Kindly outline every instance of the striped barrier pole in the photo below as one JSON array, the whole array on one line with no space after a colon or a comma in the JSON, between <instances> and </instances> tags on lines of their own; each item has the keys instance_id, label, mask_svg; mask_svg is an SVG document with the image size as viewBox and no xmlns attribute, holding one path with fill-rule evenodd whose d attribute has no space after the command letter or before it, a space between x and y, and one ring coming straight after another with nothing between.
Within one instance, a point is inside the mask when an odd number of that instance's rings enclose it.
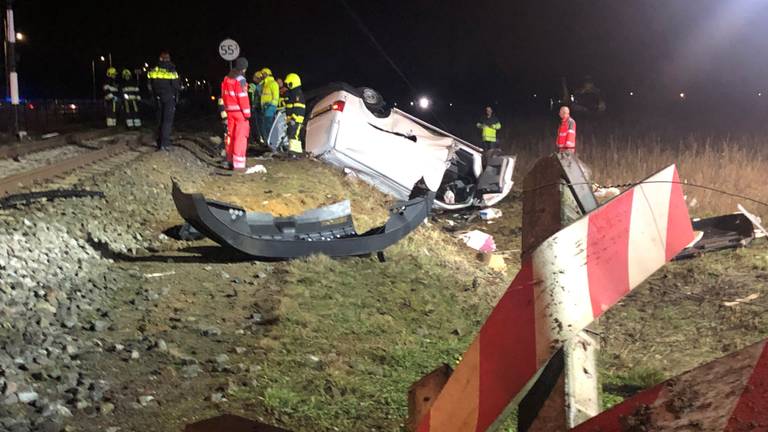
<instances>
[{"instance_id":1,"label":"striped barrier pole","mask_svg":"<svg viewBox=\"0 0 768 432\"><path fill-rule=\"evenodd\" d=\"M694 236L676 169L673 165L652 176L550 237L524 259L520 271L494 309L432 406L419 422L418 432L457 432L493 430L522 396L555 351L663 265L693 240Z\"/></svg>"},{"instance_id":2,"label":"striped barrier pole","mask_svg":"<svg viewBox=\"0 0 768 432\"><path fill-rule=\"evenodd\" d=\"M658 431L692 431L727 432L768 431L768 343L767 339L687 372L644 391L574 428L571 432L616 432L637 430Z\"/></svg>"}]
</instances>

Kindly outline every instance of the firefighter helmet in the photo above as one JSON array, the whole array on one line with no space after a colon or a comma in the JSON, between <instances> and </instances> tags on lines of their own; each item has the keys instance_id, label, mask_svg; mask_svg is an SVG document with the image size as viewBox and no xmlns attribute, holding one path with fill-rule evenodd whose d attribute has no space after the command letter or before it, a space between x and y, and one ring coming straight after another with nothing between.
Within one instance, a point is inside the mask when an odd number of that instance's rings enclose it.
<instances>
[{"instance_id":1,"label":"firefighter helmet","mask_svg":"<svg viewBox=\"0 0 768 432\"><path fill-rule=\"evenodd\" d=\"M286 76L285 80L285 84L288 89L293 89L297 87L301 86L301 81L299 76L295 73L290 73Z\"/></svg>"},{"instance_id":2,"label":"firefighter helmet","mask_svg":"<svg viewBox=\"0 0 768 432\"><path fill-rule=\"evenodd\" d=\"M263 74L261 70L255 72L252 79L254 82L258 82L262 80L263 78Z\"/></svg>"},{"instance_id":3,"label":"firefighter helmet","mask_svg":"<svg viewBox=\"0 0 768 432\"><path fill-rule=\"evenodd\" d=\"M132 78L132 74L130 70L126 68L124 68L121 73L123 79L125 80L129 80Z\"/></svg>"},{"instance_id":4,"label":"firefighter helmet","mask_svg":"<svg viewBox=\"0 0 768 432\"><path fill-rule=\"evenodd\" d=\"M263 71L261 71L264 77L271 76L273 75L271 69L270 69L266 67L261 70Z\"/></svg>"},{"instance_id":5,"label":"firefighter helmet","mask_svg":"<svg viewBox=\"0 0 768 432\"><path fill-rule=\"evenodd\" d=\"M117 76L117 72L116 68L112 67L109 67L106 72L107 77L111 78L115 78Z\"/></svg>"}]
</instances>

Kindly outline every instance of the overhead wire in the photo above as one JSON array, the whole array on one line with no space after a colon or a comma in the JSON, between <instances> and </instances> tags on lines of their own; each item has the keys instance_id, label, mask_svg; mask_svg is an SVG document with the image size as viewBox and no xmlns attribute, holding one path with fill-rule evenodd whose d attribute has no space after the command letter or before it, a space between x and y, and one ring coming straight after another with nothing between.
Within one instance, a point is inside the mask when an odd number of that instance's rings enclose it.
<instances>
[{"instance_id":1,"label":"overhead wire","mask_svg":"<svg viewBox=\"0 0 768 432\"><path fill-rule=\"evenodd\" d=\"M349 5L346 0L339 0L346 10L356 23L359 29L363 32L378 51L381 56L386 60L408 87L413 95L415 96L417 92L413 85L402 70L388 54L382 45L378 41L375 36L360 17ZM447 127L437 115L434 111L430 111L430 114L443 129L448 129Z\"/></svg>"}]
</instances>

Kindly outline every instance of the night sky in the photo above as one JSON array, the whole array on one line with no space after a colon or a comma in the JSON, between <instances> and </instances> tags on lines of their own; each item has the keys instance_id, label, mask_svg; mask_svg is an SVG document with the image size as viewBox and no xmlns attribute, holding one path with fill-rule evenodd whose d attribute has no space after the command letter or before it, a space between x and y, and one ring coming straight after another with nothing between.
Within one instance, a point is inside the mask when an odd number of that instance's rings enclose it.
<instances>
[{"instance_id":1,"label":"night sky","mask_svg":"<svg viewBox=\"0 0 768 432\"><path fill-rule=\"evenodd\" d=\"M16 27L29 38L19 48L22 94L40 97L88 97L91 90L90 60L111 52L116 65L136 67L146 62L153 64L160 49L169 48L182 76L219 82L227 67L217 54L218 43L227 36L236 39L251 64L250 73L266 64L279 76L298 71L307 88L338 80L377 88L390 99L405 100L427 93L437 101L477 104L495 100L510 101L522 100L534 93L555 94L562 75L575 82L589 73L610 98L631 91L660 98L673 98L681 91L717 100L725 92L747 97L763 90L768 98L768 29L768 0L678 0L634 1L596 0L496 2L486 1L377 1L331 0L311 2L285 1L199 2L151 1L99 2L16 0ZM388 62L385 55L396 65L405 78ZM371 34L385 54L368 38Z\"/></svg>"}]
</instances>

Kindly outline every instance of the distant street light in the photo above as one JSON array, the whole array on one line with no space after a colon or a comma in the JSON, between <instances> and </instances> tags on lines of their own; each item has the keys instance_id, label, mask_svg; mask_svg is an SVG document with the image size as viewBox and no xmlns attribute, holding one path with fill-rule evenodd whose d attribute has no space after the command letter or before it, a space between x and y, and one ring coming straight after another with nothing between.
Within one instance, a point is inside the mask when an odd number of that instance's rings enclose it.
<instances>
[{"instance_id":1,"label":"distant street light","mask_svg":"<svg viewBox=\"0 0 768 432\"><path fill-rule=\"evenodd\" d=\"M95 69L96 59L92 59L92 99L96 100L96 74ZM103 56L99 56L98 60L102 62L103 62L107 59L102 55ZM110 53L110 57L111 59L111 55Z\"/></svg>"},{"instance_id":2,"label":"distant street light","mask_svg":"<svg viewBox=\"0 0 768 432\"><path fill-rule=\"evenodd\" d=\"M431 100L426 97L420 97L418 101L419 106L421 109L425 109L425 110L429 108L431 104Z\"/></svg>"},{"instance_id":3,"label":"distant street light","mask_svg":"<svg viewBox=\"0 0 768 432\"><path fill-rule=\"evenodd\" d=\"M762 92L758 92L757 95L758 96L760 97L764 94Z\"/></svg>"},{"instance_id":4,"label":"distant street light","mask_svg":"<svg viewBox=\"0 0 768 432\"><path fill-rule=\"evenodd\" d=\"M630 91L629 94L630 96L634 96L634 92L632 91Z\"/></svg>"},{"instance_id":5,"label":"distant street light","mask_svg":"<svg viewBox=\"0 0 768 432\"><path fill-rule=\"evenodd\" d=\"M686 95L684 92L680 92L682 93L679 93L679 96L681 99L685 99Z\"/></svg>"},{"instance_id":6,"label":"distant street light","mask_svg":"<svg viewBox=\"0 0 768 432\"><path fill-rule=\"evenodd\" d=\"M16 35L16 40L19 41L23 41L25 39L25 35L23 33L19 32L17 32Z\"/></svg>"}]
</instances>

